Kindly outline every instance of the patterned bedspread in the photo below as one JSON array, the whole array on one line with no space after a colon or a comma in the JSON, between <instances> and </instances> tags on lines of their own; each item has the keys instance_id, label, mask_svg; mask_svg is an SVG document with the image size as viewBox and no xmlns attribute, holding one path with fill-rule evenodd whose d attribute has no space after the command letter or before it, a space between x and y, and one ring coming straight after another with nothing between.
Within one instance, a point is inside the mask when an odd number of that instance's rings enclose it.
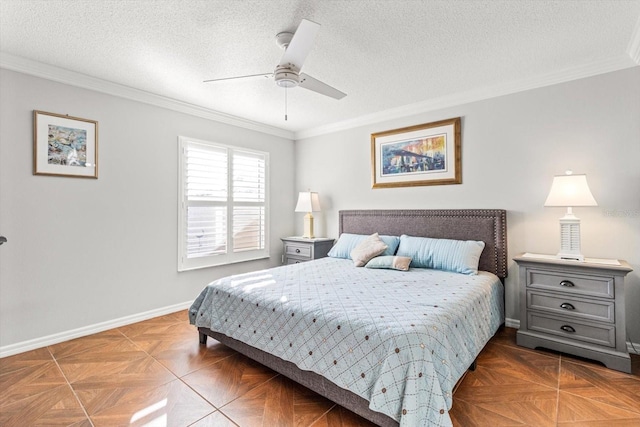
<instances>
[{"instance_id":1,"label":"patterned bedspread","mask_svg":"<svg viewBox=\"0 0 640 427\"><path fill-rule=\"evenodd\" d=\"M324 258L318 260L223 278L208 285L197 298L190 309L190 323L219 332L296 364L299 368L321 374L337 385L368 400L370 409L386 414L404 426L451 426L448 411L452 405L452 388L503 321L503 287L497 276L485 272L472 276L435 270L413 269L407 272L353 267L352 260Z\"/></svg>"}]
</instances>

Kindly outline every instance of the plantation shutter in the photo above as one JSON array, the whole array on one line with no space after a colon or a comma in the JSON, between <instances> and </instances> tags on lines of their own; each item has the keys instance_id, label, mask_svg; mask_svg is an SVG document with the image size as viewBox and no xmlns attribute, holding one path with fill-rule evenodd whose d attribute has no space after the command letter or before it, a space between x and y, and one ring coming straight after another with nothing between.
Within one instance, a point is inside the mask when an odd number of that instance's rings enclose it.
<instances>
[{"instance_id":1,"label":"plantation shutter","mask_svg":"<svg viewBox=\"0 0 640 427\"><path fill-rule=\"evenodd\" d=\"M227 209L228 189L226 184L228 171L227 149L192 143L186 147L187 165L186 189L187 193L187 258L227 253Z\"/></svg>"},{"instance_id":2,"label":"plantation shutter","mask_svg":"<svg viewBox=\"0 0 640 427\"><path fill-rule=\"evenodd\" d=\"M180 137L181 152L180 179L179 271L267 257L268 253L267 236L267 178L268 154L200 141L196 141Z\"/></svg>"},{"instance_id":3,"label":"plantation shutter","mask_svg":"<svg viewBox=\"0 0 640 427\"><path fill-rule=\"evenodd\" d=\"M234 252L263 249L265 245L265 215L266 175L264 155L249 152L235 151L233 155L233 244Z\"/></svg>"}]
</instances>

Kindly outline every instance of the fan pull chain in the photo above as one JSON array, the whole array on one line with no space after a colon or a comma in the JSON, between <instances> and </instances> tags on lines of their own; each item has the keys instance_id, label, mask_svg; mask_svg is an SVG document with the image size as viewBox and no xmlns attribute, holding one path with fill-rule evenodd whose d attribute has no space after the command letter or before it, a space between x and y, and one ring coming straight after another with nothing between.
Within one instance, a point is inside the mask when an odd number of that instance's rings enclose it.
<instances>
[{"instance_id":1,"label":"fan pull chain","mask_svg":"<svg viewBox=\"0 0 640 427\"><path fill-rule=\"evenodd\" d=\"M285 121L289 120L288 119L287 112L287 89L288 89L285 85Z\"/></svg>"}]
</instances>

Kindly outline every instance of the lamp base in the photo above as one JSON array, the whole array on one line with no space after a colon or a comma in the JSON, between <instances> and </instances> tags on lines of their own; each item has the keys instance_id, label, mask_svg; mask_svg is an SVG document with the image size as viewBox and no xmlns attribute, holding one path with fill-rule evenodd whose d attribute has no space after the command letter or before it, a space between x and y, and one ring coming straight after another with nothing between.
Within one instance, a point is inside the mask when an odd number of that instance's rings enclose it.
<instances>
[{"instance_id":1,"label":"lamp base","mask_svg":"<svg viewBox=\"0 0 640 427\"><path fill-rule=\"evenodd\" d=\"M570 208L569 207L567 214L559 220L560 226L561 247L557 257L558 259L572 260L584 262L584 257L581 253L580 246L580 219L574 216Z\"/></svg>"},{"instance_id":2,"label":"lamp base","mask_svg":"<svg viewBox=\"0 0 640 427\"><path fill-rule=\"evenodd\" d=\"M314 221L313 215L310 212L305 215L304 220L304 233L302 237L311 239L315 238L313 229Z\"/></svg>"},{"instance_id":3,"label":"lamp base","mask_svg":"<svg viewBox=\"0 0 640 427\"><path fill-rule=\"evenodd\" d=\"M584 256L581 254L569 254L560 252L555 256L559 259L566 260L571 260L575 261L584 262Z\"/></svg>"}]
</instances>

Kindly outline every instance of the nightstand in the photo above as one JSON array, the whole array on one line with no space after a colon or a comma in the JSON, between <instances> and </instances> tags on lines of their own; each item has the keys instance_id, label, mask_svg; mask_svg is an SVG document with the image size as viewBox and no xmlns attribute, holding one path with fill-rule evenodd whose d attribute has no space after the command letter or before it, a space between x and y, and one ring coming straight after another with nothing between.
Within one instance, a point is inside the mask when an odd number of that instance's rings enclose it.
<instances>
[{"instance_id":1,"label":"nightstand","mask_svg":"<svg viewBox=\"0 0 640 427\"><path fill-rule=\"evenodd\" d=\"M281 238L284 244L284 249L283 264L293 264L326 257L334 243L334 239L328 238L313 238L313 239L298 237L287 237L285 238Z\"/></svg>"},{"instance_id":2,"label":"nightstand","mask_svg":"<svg viewBox=\"0 0 640 427\"><path fill-rule=\"evenodd\" d=\"M631 363L626 344L624 283L625 277L632 269L625 261L613 260L591 260L587 258L585 262L560 260L549 255L523 254L513 259L519 266L520 316L520 328L517 333L517 344L529 348L541 347L599 361L609 368L631 373Z\"/></svg>"}]
</instances>

